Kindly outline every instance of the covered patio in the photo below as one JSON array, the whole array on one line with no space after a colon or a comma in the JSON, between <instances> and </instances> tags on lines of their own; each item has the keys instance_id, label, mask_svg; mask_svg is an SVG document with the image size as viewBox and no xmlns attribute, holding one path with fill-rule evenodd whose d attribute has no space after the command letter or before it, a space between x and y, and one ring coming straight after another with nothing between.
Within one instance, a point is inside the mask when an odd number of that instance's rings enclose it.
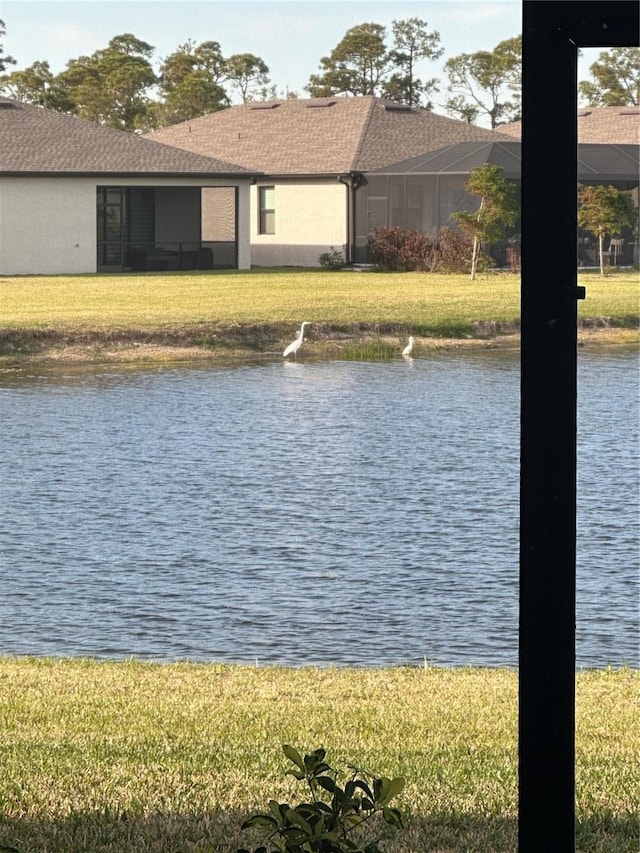
<instances>
[{"instance_id":1,"label":"covered patio","mask_svg":"<svg viewBox=\"0 0 640 853\"><path fill-rule=\"evenodd\" d=\"M238 188L234 186L97 186L97 268L99 272L116 272L125 271L146 272L190 270L232 269L238 266L237 218L238 204Z\"/></svg>"}]
</instances>

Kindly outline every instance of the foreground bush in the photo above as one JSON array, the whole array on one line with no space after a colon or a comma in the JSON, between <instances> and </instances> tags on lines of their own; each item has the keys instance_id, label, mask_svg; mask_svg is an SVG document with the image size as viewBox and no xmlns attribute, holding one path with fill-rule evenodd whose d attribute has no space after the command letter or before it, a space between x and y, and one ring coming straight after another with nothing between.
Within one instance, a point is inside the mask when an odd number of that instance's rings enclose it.
<instances>
[{"instance_id":1,"label":"foreground bush","mask_svg":"<svg viewBox=\"0 0 640 853\"><path fill-rule=\"evenodd\" d=\"M389 802L404 788L404 779L372 778L370 782L365 772L349 764L351 775L342 788L338 783L338 771L325 762L326 751L320 748L303 757L294 747L286 744L282 747L285 754L296 768L290 772L297 780L306 782L311 799L292 808L288 803L279 803L273 799L269 801L269 812L256 814L243 823L243 829L259 827L266 831L273 853L382 853L376 839L364 840L361 830L370 829L370 821L380 815L387 824L401 828L405 825L404 815L399 809L390 807ZM270 853L265 846L259 846L253 853ZM251 853L243 847L236 853Z\"/></svg>"}]
</instances>

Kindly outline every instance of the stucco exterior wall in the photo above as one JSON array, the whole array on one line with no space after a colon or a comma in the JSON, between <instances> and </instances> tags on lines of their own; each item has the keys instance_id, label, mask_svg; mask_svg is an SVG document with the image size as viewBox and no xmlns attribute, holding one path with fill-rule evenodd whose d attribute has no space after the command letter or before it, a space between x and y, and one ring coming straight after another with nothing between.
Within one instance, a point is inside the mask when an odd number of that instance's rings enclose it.
<instances>
[{"instance_id":1,"label":"stucco exterior wall","mask_svg":"<svg viewBox=\"0 0 640 853\"><path fill-rule=\"evenodd\" d=\"M228 186L231 181L190 178L166 179L114 177L89 178L49 177L0 177L0 275L29 275L86 274L95 273L97 268L97 256L96 190L98 186L190 186ZM249 180L242 182L239 193L238 218L238 268L247 269L251 264L251 250L249 236Z\"/></svg>"},{"instance_id":2,"label":"stucco exterior wall","mask_svg":"<svg viewBox=\"0 0 640 853\"><path fill-rule=\"evenodd\" d=\"M343 252L347 239L347 187L339 182L337 177L312 180L281 179L260 181L251 188L251 263L256 266L319 266L319 255L334 248ZM259 234L259 186L275 186L275 234Z\"/></svg>"},{"instance_id":3,"label":"stucco exterior wall","mask_svg":"<svg viewBox=\"0 0 640 853\"><path fill-rule=\"evenodd\" d=\"M251 184L248 182L239 185L238 198L238 232L237 236L238 244L238 269L249 269L253 262L252 256L251 235L251 217L250 213L251 195Z\"/></svg>"},{"instance_id":4,"label":"stucco exterior wall","mask_svg":"<svg viewBox=\"0 0 640 853\"><path fill-rule=\"evenodd\" d=\"M0 274L9 275L92 273L96 271L96 181L80 178L57 179L53 178L1 178L0 183Z\"/></svg>"}]
</instances>

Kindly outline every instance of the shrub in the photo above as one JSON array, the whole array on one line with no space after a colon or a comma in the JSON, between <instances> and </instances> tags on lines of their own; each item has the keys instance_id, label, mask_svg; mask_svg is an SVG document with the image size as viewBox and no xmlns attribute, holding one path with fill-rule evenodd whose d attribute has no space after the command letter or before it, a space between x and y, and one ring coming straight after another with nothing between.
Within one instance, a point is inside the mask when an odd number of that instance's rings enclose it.
<instances>
[{"instance_id":1,"label":"shrub","mask_svg":"<svg viewBox=\"0 0 640 853\"><path fill-rule=\"evenodd\" d=\"M371 260L380 269L386 271L420 271L454 273L468 273L471 269L473 250L473 239L461 230L446 227L441 229L436 240L416 231L405 230L395 226L378 228L369 239ZM489 256L481 252L478 264L479 269L485 268L492 262Z\"/></svg>"},{"instance_id":2,"label":"shrub","mask_svg":"<svg viewBox=\"0 0 640 853\"><path fill-rule=\"evenodd\" d=\"M397 226L383 227L376 229L369 239L369 247L372 262L380 269L386 271L432 271L435 258L435 244L433 240L420 232L401 229Z\"/></svg>"},{"instance_id":3,"label":"shrub","mask_svg":"<svg viewBox=\"0 0 640 853\"><path fill-rule=\"evenodd\" d=\"M473 250L473 239L461 230L445 227L440 230L438 236L438 271L449 273L469 273L471 269Z\"/></svg>"},{"instance_id":4,"label":"shrub","mask_svg":"<svg viewBox=\"0 0 640 853\"><path fill-rule=\"evenodd\" d=\"M375 816L381 815L385 823L404 829L405 821L402 811L387 804L404 788L404 779L372 778L370 784L365 773L350 765L351 775L342 788L337 782L338 772L325 761L326 750L319 748L303 758L295 748L285 744L282 749L295 768L290 773L297 779L306 783L310 793L310 802L304 802L292 808L289 804L270 800L268 812L255 814L243 823L243 829L262 826L272 846L271 853L314 853L381 853L377 841L362 841L361 829ZM254 853L270 853L267 847L263 845L255 849ZM245 849L239 849L236 853L251 853Z\"/></svg>"},{"instance_id":5,"label":"shrub","mask_svg":"<svg viewBox=\"0 0 640 853\"><path fill-rule=\"evenodd\" d=\"M319 263L322 268L328 270L337 270L342 268L345 264L343 252L332 247L330 247L330 251L320 254L319 259Z\"/></svg>"}]
</instances>

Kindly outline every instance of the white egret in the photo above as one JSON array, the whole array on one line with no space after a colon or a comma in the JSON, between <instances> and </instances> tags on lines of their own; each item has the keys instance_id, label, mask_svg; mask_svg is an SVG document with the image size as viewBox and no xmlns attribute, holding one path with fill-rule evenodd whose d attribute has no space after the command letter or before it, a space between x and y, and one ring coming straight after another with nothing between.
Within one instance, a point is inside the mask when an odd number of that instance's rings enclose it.
<instances>
[{"instance_id":1,"label":"white egret","mask_svg":"<svg viewBox=\"0 0 640 853\"><path fill-rule=\"evenodd\" d=\"M413 348L414 340L413 336L409 336L408 343L402 351L402 356L407 358L411 357L411 353Z\"/></svg>"},{"instance_id":2,"label":"white egret","mask_svg":"<svg viewBox=\"0 0 640 853\"><path fill-rule=\"evenodd\" d=\"M308 321L304 321L301 326L296 339L290 344L286 348L283 353L283 357L285 357L292 353L294 354L294 360L297 356L297 352L300 348L302 346L304 334L304 326L312 324Z\"/></svg>"}]
</instances>

